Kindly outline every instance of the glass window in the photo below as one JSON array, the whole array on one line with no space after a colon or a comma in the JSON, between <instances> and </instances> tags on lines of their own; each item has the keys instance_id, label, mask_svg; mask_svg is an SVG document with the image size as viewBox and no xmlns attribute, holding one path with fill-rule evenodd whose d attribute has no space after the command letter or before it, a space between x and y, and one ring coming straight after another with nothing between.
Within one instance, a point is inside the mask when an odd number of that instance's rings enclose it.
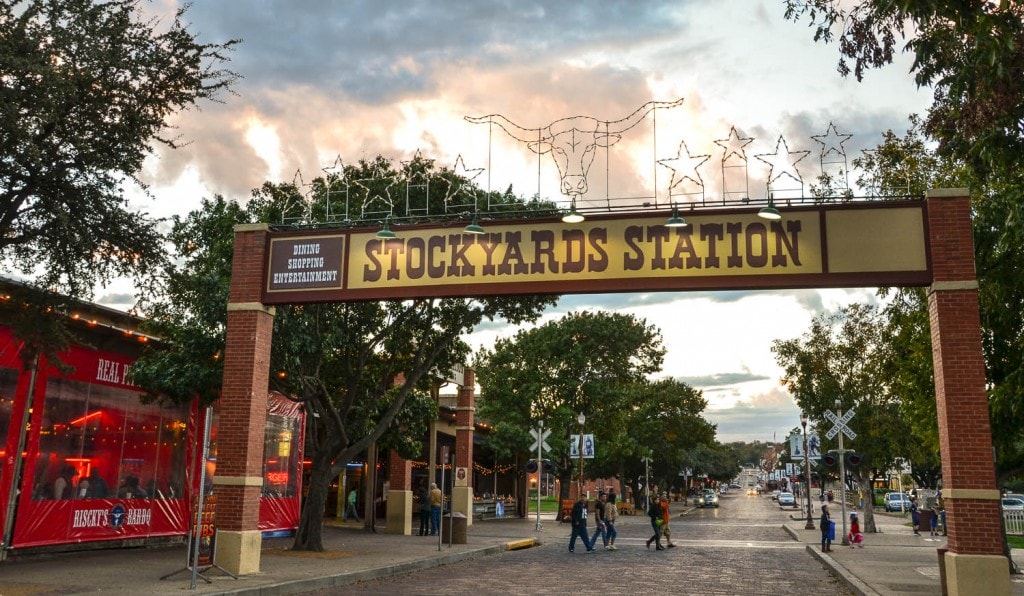
<instances>
[{"instance_id":1,"label":"glass window","mask_svg":"<svg viewBox=\"0 0 1024 596\"><path fill-rule=\"evenodd\" d=\"M185 461L187 406L162 407L155 404L141 404L136 391L51 377L48 381L40 431L39 451L35 474L34 499L101 498L118 496L124 498L181 498Z\"/></svg>"},{"instance_id":2,"label":"glass window","mask_svg":"<svg viewBox=\"0 0 1024 596\"><path fill-rule=\"evenodd\" d=\"M262 495L266 497L296 497L299 474L298 443L301 436L300 431L301 418L268 413L267 418L264 445L264 479Z\"/></svg>"},{"instance_id":3,"label":"glass window","mask_svg":"<svg viewBox=\"0 0 1024 596\"><path fill-rule=\"evenodd\" d=\"M9 437L10 424L18 376L18 372L13 369L0 367L0 461L5 456L7 447L3 441L13 442L12 450L17 448L17 437ZM3 466L0 464L0 482L3 482Z\"/></svg>"}]
</instances>

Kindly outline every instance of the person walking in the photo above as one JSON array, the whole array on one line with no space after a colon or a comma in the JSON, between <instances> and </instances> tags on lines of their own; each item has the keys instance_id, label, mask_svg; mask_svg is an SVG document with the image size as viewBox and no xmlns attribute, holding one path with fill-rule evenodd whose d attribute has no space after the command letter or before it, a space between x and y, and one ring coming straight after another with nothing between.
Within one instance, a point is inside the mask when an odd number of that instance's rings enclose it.
<instances>
[{"instance_id":1,"label":"person walking","mask_svg":"<svg viewBox=\"0 0 1024 596\"><path fill-rule=\"evenodd\" d=\"M930 525L931 536L939 536L938 527L938 522L940 514L938 503L937 502L932 505L930 509L931 512Z\"/></svg>"},{"instance_id":2,"label":"person walking","mask_svg":"<svg viewBox=\"0 0 1024 596\"><path fill-rule=\"evenodd\" d=\"M655 494L652 499L647 512L653 531L652 537L647 540L646 545L649 550L652 542L656 543L656 550L665 550L661 543L661 525L663 523L659 497Z\"/></svg>"},{"instance_id":3,"label":"person walking","mask_svg":"<svg viewBox=\"0 0 1024 596\"><path fill-rule=\"evenodd\" d=\"M920 519L920 515L916 496L910 498L911 503L910 507L910 511L912 522L913 532L915 536L920 536L919 529Z\"/></svg>"},{"instance_id":4,"label":"person walking","mask_svg":"<svg viewBox=\"0 0 1024 596\"><path fill-rule=\"evenodd\" d=\"M667 548L675 548L676 545L671 541L670 520L671 519L670 500L667 493L663 492L661 495L660 504L662 515L662 522L661 531L662 535L665 539Z\"/></svg>"},{"instance_id":5,"label":"person walking","mask_svg":"<svg viewBox=\"0 0 1024 596\"><path fill-rule=\"evenodd\" d=\"M347 521L348 516L351 516L355 518L357 522L361 522L361 519L358 514L356 505L357 503L358 495L357 491L354 487L348 494L347 499L347 505L343 515L343 523Z\"/></svg>"},{"instance_id":6,"label":"person walking","mask_svg":"<svg viewBox=\"0 0 1024 596\"><path fill-rule=\"evenodd\" d=\"M863 548L863 543L864 537L860 529L857 513L854 512L850 514L850 526L847 538L851 549L857 547Z\"/></svg>"},{"instance_id":7,"label":"person walking","mask_svg":"<svg viewBox=\"0 0 1024 596\"><path fill-rule=\"evenodd\" d=\"M587 525L588 509L586 501L582 500L577 500L573 506L571 517L572 531L568 549L570 553L575 552L575 546L577 538L581 539L588 553L594 552L594 549L588 538Z\"/></svg>"},{"instance_id":8,"label":"person walking","mask_svg":"<svg viewBox=\"0 0 1024 596\"><path fill-rule=\"evenodd\" d=\"M430 492L425 482L421 487L419 494L419 536L427 536L430 530L431 510L431 503Z\"/></svg>"},{"instance_id":9,"label":"person walking","mask_svg":"<svg viewBox=\"0 0 1024 596\"><path fill-rule=\"evenodd\" d=\"M616 493L610 492L607 496L607 501L604 506L605 507L604 514L606 546L606 550L618 550L614 543L617 536L616 524L618 513L616 502Z\"/></svg>"},{"instance_id":10,"label":"person walking","mask_svg":"<svg viewBox=\"0 0 1024 596\"><path fill-rule=\"evenodd\" d=\"M440 531L441 517L441 513L443 501L443 496L441 491L438 487L436 483L430 483L430 512L431 516L430 525L430 535L435 535Z\"/></svg>"},{"instance_id":11,"label":"person walking","mask_svg":"<svg viewBox=\"0 0 1024 596\"><path fill-rule=\"evenodd\" d=\"M831 543L834 536L834 526L830 514L828 504L821 505L822 514L819 521L819 525L821 533L821 552L831 552Z\"/></svg>"},{"instance_id":12,"label":"person walking","mask_svg":"<svg viewBox=\"0 0 1024 596\"><path fill-rule=\"evenodd\" d=\"M606 532L605 513L605 506L607 502L607 495L603 492L598 493L598 500L595 507L595 530L593 535L590 540L591 546L596 547L598 537L601 537L604 546L607 547L608 541Z\"/></svg>"}]
</instances>

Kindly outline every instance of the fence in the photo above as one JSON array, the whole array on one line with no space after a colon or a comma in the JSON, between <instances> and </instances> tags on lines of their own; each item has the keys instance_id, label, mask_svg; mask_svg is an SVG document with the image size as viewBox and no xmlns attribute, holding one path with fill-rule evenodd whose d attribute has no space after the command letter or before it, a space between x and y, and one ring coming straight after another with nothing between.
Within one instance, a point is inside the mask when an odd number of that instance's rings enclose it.
<instances>
[{"instance_id":1,"label":"fence","mask_svg":"<svg viewBox=\"0 0 1024 596\"><path fill-rule=\"evenodd\" d=\"M1003 514L1004 523L1007 535L1024 535L1024 511L1004 511Z\"/></svg>"}]
</instances>

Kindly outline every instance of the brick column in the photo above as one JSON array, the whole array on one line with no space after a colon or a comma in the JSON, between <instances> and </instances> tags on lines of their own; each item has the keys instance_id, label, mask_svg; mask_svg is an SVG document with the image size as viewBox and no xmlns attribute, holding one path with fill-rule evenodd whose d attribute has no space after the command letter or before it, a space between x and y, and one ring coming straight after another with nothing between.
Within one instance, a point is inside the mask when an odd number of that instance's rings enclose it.
<instances>
[{"instance_id":1,"label":"brick column","mask_svg":"<svg viewBox=\"0 0 1024 596\"><path fill-rule=\"evenodd\" d=\"M386 533L391 534L412 535L412 520L414 496L411 487L411 462L391 450L388 454L388 475L389 487L387 495L386 518Z\"/></svg>"},{"instance_id":2,"label":"brick column","mask_svg":"<svg viewBox=\"0 0 1024 596\"><path fill-rule=\"evenodd\" d=\"M232 276L228 306L223 382L219 406L217 467L213 482L218 499L216 555L217 564L238 576L259 572L261 540L259 528L259 501L262 487L263 453L274 310L263 305L260 301L264 278L264 262L268 240L268 228L265 224L236 225Z\"/></svg>"},{"instance_id":3,"label":"brick column","mask_svg":"<svg viewBox=\"0 0 1024 596\"><path fill-rule=\"evenodd\" d=\"M453 476L452 509L466 515L468 525L472 525L473 493L473 463L475 372L469 368L465 368L463 383L458 389L456 402L455 451Z\"/></svg>"},{"instance_id":4,"label":"brick column","mask_svg":"<svg viewBox=\"0 0 1024 596\"><path fill-rule=\"evenodd\" d=\"M933 271L933 282L928 295L943 481L943 495L947 513L949 551L946 556L946 584L950 594L1010 594L1008 563L1003 552L999 492L996 486L983 354L969 197L966 189L949 189L929 192L927 206L930 253Z\"/></svg>"}]
</instances>

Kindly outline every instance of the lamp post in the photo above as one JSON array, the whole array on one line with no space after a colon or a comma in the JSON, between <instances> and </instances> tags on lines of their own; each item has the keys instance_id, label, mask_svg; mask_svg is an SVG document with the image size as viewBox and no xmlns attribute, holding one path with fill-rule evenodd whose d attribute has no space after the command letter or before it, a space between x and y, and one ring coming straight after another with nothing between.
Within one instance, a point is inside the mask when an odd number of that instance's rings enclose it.
<instances>
[{"instance_id":1,"label":"lamp post","mask_svg":"<svg viewBox=\"0 0 1024 596\"><path fill-rule=\"evenodd\" d=\"M845 473L845 465L844 432L840 431L838 434L838 449L840 473L840 494L843 538L841 543L845 546L848 545L846 528ZM842 422L841 400L837 398L834 403L836 408L837 419Z\"/></svg>"},{"instance_id":2,"label":"lamp post","mask_svg":"<svg viewBox=\"0 0 1024 596\"><path fill-rule=\"evenodd\" d=\"M800 417L803 434L804 467L805 471L805 484L804 491L806 495L807 507L807 518L804 529L813 530L814 526L812 512L811 489L812 482L809 463L808 440L807 429L808 417L806 413L802 411Z\"/></svg>"},{"instance_id":3,"label":"lamp post","mask_svg":"<svg viewBox=\"0 0 1024 596\"><path fill-rule=\"evenodd\" d=\"M579 425L579 445L578 449L579 457L579 488L578 492L580 500L583 500L584 476L583 477L584 469L583 453L584 439L583 434L586 417L584 413L581 412L577 418Z\"/></svg>"}]
</instances>

